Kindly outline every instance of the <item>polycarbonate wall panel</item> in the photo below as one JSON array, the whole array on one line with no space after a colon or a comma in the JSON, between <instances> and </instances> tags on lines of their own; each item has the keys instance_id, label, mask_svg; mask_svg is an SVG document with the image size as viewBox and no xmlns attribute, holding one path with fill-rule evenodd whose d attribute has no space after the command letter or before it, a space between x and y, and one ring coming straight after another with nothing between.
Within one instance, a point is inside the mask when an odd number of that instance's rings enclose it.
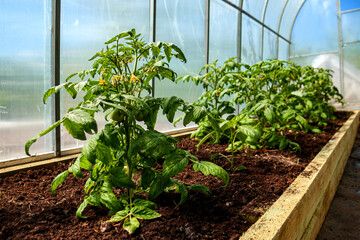
<instances>
[{"instance_id":1,"label":"polycarbonate wall panel","mask_svg":"<svg viewBox=\"0 0 360 240\"><path fill-rule=\"evenodd\" d=\"M343 49L344 57L344 91L345 101L350 104L355 108L358 109L360 108L360 92L359 94L360 86L360 42L355 44L351 44L345 45Z\"/></svg>"},{"instance_id":2,"label":"polycarbonate wall panel","mask_svg":"<svg viewBox=\"0 0 360 240\"><path fill-rule=\"evenodd\" d=\"M266 29L264 29L264 33L263 50L263 60L272 59L276 58L276 35Z\"/></svg>"},{"instance_id":3,"label":"polycarbonate wall panel","mask_svg":"<svg viewBox=\"0 0 360 240\"><path fill-rule=\"evenodd\" d=\"M288 4L287 4L283 14L280 26L279 34L287 38L289 37L291 29L291 27L297 12L301 6L301 4L305 1L303 0L289 0Z\"/></svg>"},{"instance_id":4,"label":"polycarbonate wall panel","mask_svg":"<svg viewBox=\"0 0 360 240\"><path fill-rule=\"evenodd\" d=\"M243 0L243 9L247 12L253 16L257 19L261 21L263 9L264 7L265 0Z\"/></svg>"},{"instance_id":5,"label":"polycarbonate wall panel","mask_svg":"<svg viewBox=\"0 0 360 240\"><path fill-rule=\"evenodd\" d=\"M280 38L279 37L279 42L278 55L278 59L281 60L286 60L287 62L288 58L288 55L289 43Z\"/></svg>"},{"instance_id":6,"label":"polycarbonate wall panel","mask_svg":"<svg viewBox=\"0 0 360 240\"><path fill-rule=\"evenodd\" d=\"M51 8L50 1L30 1L9 0L5 1L0 1L0 161L25 156L24 148L25 142L47 127L51 125L51 98L45 106L42 102L42 97L45 90L49 87L51 82L50 73L50 41L51 17L50 12ZM31 147L30 152L33 154L39 154L53 151L51 134L50 134L40 139Z\"/></svg>"},{"instance_id":7,"label":"polycarbonate wall panel","mask_svg":"<svg viewBox=\"0 0 360 240\"><path fill-rule=\"evenodd\" d=\"M238 21L239 11L220 0L216 0L211 2L210 7L210 21L209 58L209 62L211 63L216 60L218 60L218 65L222 64L226 60L231 57L235 57L237 54ZM218 20L221 19L221 21Z\"/></svg>"},{"instance_id":8,"label":"polycarbonate wall panel","mask_svg":"<svg viewBox=\"0 0 360 240\"><path fill-rule=\"evenodd\" d=\"M341 18L342 18L341 22L342 24L343 42L348 42L360 40L360 26L359 28L360 22L360 11L354 11L356 12L343 13Z\"/></svg>"},{"instance_id":9,"label":"polycarbonate wall panel","mask_svg":"<svg viewBox=\"0 0 360 240\"><path fill-rule=\"evenodd\" d=\"M266 25L276 31L277 31L280 17L285 1L286 0L268 0L268 2L265 15L265 25Z\"/></svg>"},{"instance_id":10,"label":"polycarbonate wall panel","mask_svg":"<svg viewBox=\"0 0 360 240\"><path fill-rule=\"evenodd\" d=\"M338 44L337 17L336 0L324 0L320 1L306 1L298 15L293 28L291 39L291 50L290 55L293 56L305 54L310 54L323 52L336 51L338 50Z\"/></svg>"},{"instance_id":11,"label":"polycarbonate wall panel","mask_svg":"<svg viewBox=\"0 0 360 240\"><path fill-rule=\"evenodd\" d=\"M261 60L260 55L260 38L261 26L253 20L243 14L242 19L242 39L241 54L242 54L241 58L241 62L252 65L256 63Z\"/></svg>"},{"instance_id":12,"label":"polycarbonate wall panel","mask_svg":"<svg viewBox=\"0 0 360 240\"><path fill-rule=\"evenodd\" d=\"M105 47L105 42L115 35L127 30L135 28L137 32L142 34L144 41L149 42L149 1L136 0L130 1L105 0L101 1L93 0L62 0L61 13L62 24L61 27L61 78L63 82L72 73L91 68L92 62L87 61L96 53ZM61 132L62 144L62 150L82 146L84 142L72 138L62 126ZM61 116L65 115L69 107L75 106L79 100L73 100L64 90L61 96ZM105 123L103 118L100 114L97 118L101 125Z\"/></svg>"},{"instance_id":13,"label":"polycarbonate wall panel","mask_svg":"<svg viewBox=\"0 0 360 240\"><path fill-rule=\"evenodd\" d=\"M341 0L341 11L346 11L355 9L360 8L360 1L358 0Z\"/></svg>"},{"instance_id":14,"label":"polycarbonate wall panel","mask_svg":"<svg viewBox=\"0 0 360 240\"><path fill-rule=\"evenodd\" d=\"M171 63L171 68L177 72L179 76L190 74L197 75L202 67L205 63L205 52L204 48L205 44L205 1L201 0L177 0L173 1L161 0L157 1L156 40L167 42L172 42L182 49L187 59L187 63L183 63L178 60L173 59ZM155 97L161 97L178 96L189 102L195 101L203 92L202 88L192 83L180 83L176 84L167 79L160 81L155 81ZM158 119L157 130L169 130L175 128L166 119L163 115ZM182 127L182 123L177 123L178 128Z\"/></svg>"}]
</instances>

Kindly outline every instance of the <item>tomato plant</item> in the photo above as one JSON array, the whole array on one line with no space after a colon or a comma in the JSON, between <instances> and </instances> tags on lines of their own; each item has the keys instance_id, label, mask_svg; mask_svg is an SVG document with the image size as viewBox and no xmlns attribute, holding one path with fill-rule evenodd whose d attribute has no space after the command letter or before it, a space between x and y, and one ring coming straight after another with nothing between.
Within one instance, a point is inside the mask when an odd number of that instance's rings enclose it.
<instances>
[{"instance_id":1,"label":"tomato plant","mask_svg":"<svg viewBox=\"0 0 360 240\"><path fill-rule=\"evenodd\" d=\"M191 120L198 124L198 129L191 135L196 139L203 138L203 141L207 140L215 136L213 143L219 143L220 139L223 135L220 130L220 125L225 115L229 120L234 116L235 110L235 106L233 101L231 101L232 90L230 87L233 83L234 79L236 79L237 72L242 66L242 64L236 62L236 58L231 58L224 62L223 66L217 66L217 61L206 65L201 69L200 74L204 72L204 74L199 76L192 76L188 75L178 78L177 81L186 81L184 82L192 81L197 85L201 85L204 90L203 94L193 103L187 106L183 111L185 112L184 118L184 125L187 125Z\"/></svg>"},{"instance_id":2,"label":"tomato plant","mask_svg":"<svg viewBox=\"0 0 360 240\"><path fill-rule=\"evenodd\" d=\"M150 95L152 91L151 82L154 78L175 80L176 74L169 66L170 61L174 57L186 63L186 59L180 48L171 43L158 42L149 44L142 41L141 36L133 29L119 34L105 43L106 47L89 59L93 62L92 69L78 72L69 76L64 84L48 89L44 95L44 103L51 94L58 93L63 87L74 99L81 90L85 92L83 99L76 108L70 108L67 114L60 120L27 142L24 149L29 156L29 147L40 137L62 124L75 139L86 140L86 134L95 134L85 143L80 155L69 169L58 175L52 182L51 191L54 195L56 189L67 177L71 173L77 177L83 177L82 169L90 171L90 175L84 187L85 195L84 200L77 210L76 215L80 218L87 218L82 214L87 205L100 207L105 206L109 209L110 218L111 222L123 221L123 227L131 234L140 226L139 219L152 219L161 216L156 210L156 205L152 200L160 195L163 191L174 190L180 193L180 205L186 200L188 195L188 189L195 189L209 194L209 189L201 185L188 186L172 178L191 163L195 172L200 171L206 175L210 174L220 178L227 184L229 180L227 172L213 163L199 160L185 150L178 149L175 145L176 139L154 130L158 112L161 109L171 123L176 111L185 102L178 97L156 98L142 93L145 89ZM94 116L97 112L104 112L107 123L103 130L99 131ZM79 81L70 81L74 76L79 76Z\"/></svg>"}]
</instances>

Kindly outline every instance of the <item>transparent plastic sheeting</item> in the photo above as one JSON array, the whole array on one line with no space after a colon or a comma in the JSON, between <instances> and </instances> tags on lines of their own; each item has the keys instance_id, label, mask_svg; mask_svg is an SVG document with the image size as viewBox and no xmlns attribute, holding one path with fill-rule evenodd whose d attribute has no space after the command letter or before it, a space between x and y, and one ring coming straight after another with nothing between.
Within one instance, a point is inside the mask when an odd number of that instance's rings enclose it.
<instances>
[{"instance_id":1,"label":"transparent plastic sheeting","mask_svg":"<svg viewBox=\"0 0 360 240\"><path fill-rule=\"evenodd\" d=\"M359 26L360 22L360 10L358 11L346 13L343 13L341 17L342 28L343 40L346 44L346 42L359 41L360 39L360 30Z\"/></svg>"},{"instance_id":2,"label":"transparent plastic sheeting","mask_svg":"<svg viewBox=\"0 0 360 240\"><path fill-rule=\"evenodd\" d=\"M267 6L266 8L265 19L264 23L269 27L277 31L281 14L283 8L285 3L285 0L268 0Z\"/></svg>"},{"instance_id":3,"label":"transparent plastic sheeting","mask_svg":"<svg viewBox=\"0 0 360 240\"><path fill-rule=\"evenodd\" d=\"M263 60L276 58L276 35L267 29L264 29L264 33L263 50Z\"/></svg>"},{"instance_id":4,"label":"transparent plastic sheeting","mask_svg":"<svg viewBox=\"0 0 360 240\"><path fill-rule=\"evenodd\" d=\"M242 36L241 57L241 61L248 64L252 65L261 60L260 56L260 39L261 25L257 23L253 20L247 16L243 15L242 20Z\"/></svg>"},{"instance_id":5,"label":"transparent plastic sheeting","mask_svg":"<svg viewBox=\"0 0 360 240\"><path fill-rule=\"evenodd\" d=\"M209 50L209 62L211 63L217 60L219 66L226 60L237 55L238 33L238 25L239 13L236 9L232 7L220 0L216 0L211 2L210 7L210 25ZM221 21L218 20L221 19Z\"/></svg>"},{"instance_id":6,"label":"transparent plastic sheeting","mask_svg":"<svg viewBox=\"0 0 360 240\"><path fill-rule=\"evenodd\" d=\"M204 35L205 29L205 1L199 0L175 0L173 1L161 0L157 2L157 19L156 40L160 40L164 42L172 42L182 49L187 59L187 63L181 63L178 59L173 59L170 66L177 72L179 76L188 74L193 75L197 75L205 62L205 48L204 50L205 39ZM195 101L201 94L203 90L200 86L196 86L192 83L184 83L180 82L176 84L167 79L161 81L155 80L155 96L158 97L178 96L189 102ZM166 116L159 116L157 124L157 129L163 131L174 129L173 125L167 121ZM183 127L182 123L178 123L177 128ZM182 115L176 114L175 118Z\"/></svg>"},{"instance_id":7,"label":"transparent plastic sheeting","mask_svg":"<svg viewBox=\"0 0 360 240\"><path fill-rule=\"evenodd\" d=\"M290 37L290 34L291 28L297 13L299 9L305 0L289 0L288 4L287 4L283 14L280 26L279 34L285 37L286 38Z\"/></svg>"},{"instance_id":8,"label":"transparent plastic sheeting","mask_svg":"<svg viewBox=\"0 0 360 240\"><path fill-rule=\"evenodd\" d=\"M291 47L290 56L295 56L307 54L311 54L325 52L338 51L337 13L336 0L321 0L323 1L307 0L304 4L297 17L294 25L291 37Z\"/></svg>"},{"instance_id":9,"label":"transparent plastic sheeting","mask_svg":"<svg viewBox=\"0 0 360 240\"><path fill-rule=\"evenodd\" d=\"M278 57L278 59L283 60L284 60L288 61L288 57L289 43L288 43L282 39L279 39Z\"/></svg>"},{"instance_id":10,"label":"transparent plastic sheeting","mask_svg":"<svg viewBox=\"0 0 360 240\"><path fill-rule=\"evenodd\" d=\"M26 141L51 124L51 99L45 106L42 102L42 97L44 90L50 87L50 30L51 23L50 6L50 1L25 1L13 0L11 1L0 1L0 117L0 161L25 156L24 146ZM50 135L41 139L34 144L31 153L44 153L52 151L52 143Z\"/></svg>"},{"instance_id":11,"label":"transparent plastic sheeting","mask_svg":"<svg viewBox=\"0 0 360 240\"><path fill-rule=\"evenodd\" d=\"M61 77L62 83L72 73L91 68L92 62L87 61L96 53L105 47L104 43L115 35L128 29L135 28L137 32L142 34L144 41L149 42L149 1L136 0L128 1L103 0L100 5L98 0L62 0L61 3L61 45ZM74 139L62 126L61 131L61 144L62 150L81 147L85 142ZM69 108L76 106L81 99L82 95L77 96L77 100L73 100L66 91L62 91L61 98L61 116L64 116ZM97 120L101 128L105 123L103 115L97 113Z\"/></svg>"},{"instance_id":12,"label":"transparent plastic sheeting","mask_svg":"<svg viewBox=\"0 0 360 240\"><path fill-rule=\"evenodd\" d=\"M357 109L359 109L360 99L360 77L359 79L360 73L360 43L345 45L343 49L344 57L344 96L346 97L345 101L355 108L357 105Z\"/></svg>"},{"instance_id":13,"label":"transparent plastic sheeting","mask_svg":"<svg viewBox=\"0 0 360 240\"><path fill-rule=\"evenodd\" d=\"M264 7L265 0L243 0L243 9L257 19L261 21L262 17L262 15Z\"/></svg>"}]
</instances>

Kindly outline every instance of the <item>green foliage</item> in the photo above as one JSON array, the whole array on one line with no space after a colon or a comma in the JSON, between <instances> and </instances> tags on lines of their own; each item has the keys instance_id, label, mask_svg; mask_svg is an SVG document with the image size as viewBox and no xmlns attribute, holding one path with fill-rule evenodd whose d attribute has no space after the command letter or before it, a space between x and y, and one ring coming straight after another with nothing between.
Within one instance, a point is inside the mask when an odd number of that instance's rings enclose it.
<instances>
[{"instance_id":1,"label":"green foliage","mask_svg":"<svg viewBox=\"0 0 360 240\"><path fill-rule=\"evenodd\" d=\"M201 69L200 74L204 71L204 74L200 76L193 76L187 75L179 78L175 81L182 81L187 82L192 81L197 85L201 85L205 90L203 93L195 102L183 109L185 113L183 122L186 126L189 122L193 121L200 126L192 136L198 139L207 136L209 139L209 134L215 132L215 138L211 138L213 143L219 143L222 134L219 126L223 120L222 117L228 114L229 119L233 117L235 112L234 102L230 100L233 93L230 87L234 84L238 76L237 72L244 65L236 62L236 58L232 58L226 61L225 61L223 65L219 67L217 65L217 61L206 65Z\"/></svg>"},{"instance_id":2,"label":"green foliage","mask_svg":"<svg viewBox=\"0 0 360 240\"><path fill-rule=\"evenodd\" d=\"M178 140L154 130L160 108L171 123L178 108L184 108L184 101L178 97L156 98L142 93L145 89L150 95L152 91L151 81L155 78L162 79L166 78L175 81L176 73L171 69L169 63L173 57L186 63L186 58L180 49L175 44L158 42L148 44L142 41L139 34L133 29L119 34L105 43L106 47L92 57L93 64L91 70L83 70L68 77L66 82L45 92L43 99L44 103L50 95L58 93L63 87L74 98L84 91L83 99L77 107L69 109L68 113L59 121L27 142L25 148L28 155L30 146L40 137L62 124L73 137L80 140L86 140L88 135L93 135L85 144L80 155L69 169L56 177L51 186L51 191L54 195L56 188L65 180L70 172L77 177L83 177L82 169L90 171L90 175L84 187L86 195L75 215L81 218L87 218L82 214L87 205L100 207L105 206L109 209L110 222L124 221L123 226L131 235L140 225L138 219L153 219L161 216L155 210L157 205L150 201L157 197L165 190L173 189L181 195L180 205L188 198L188 187L172 178L183 170L188 164L193 163L195 171L200 171L207 175L211 174L222 179L227 184L229 180L228 174L221 168L215 164L202 162L184 150L179 149L174 145ZM99 133L94 115L99 112L105 113L105 118L108 122ZM191 118L200 118L203 114L203 110L194 106ZM196 185L192 188L209 194L208 188ZM148 194L148 200L139 198L145 194ZM121 189L121 194L115 194L114 189ZM134 176L140 176L139 182L134 180ZM78 81L71 81L77 75Z\"/></svg>"},{"instance_id":3,"label":"green foliage","mask_svg":"<svg viewBox=\"0 0 360 240\"><path fill-rule=\"evenodd\" d=\"M296 151L300 150L299 145L285 138L286 133L291 130L320 133L319 126L326 125L328 120L334 118L334 107L329 104L331 100L341 103L343 98L331 80L331 70L317 69L309 66L301 67L291 62L275 60L262 61L251 66L244 64L238 63L232 58L225 62L223 66L216 68L216 61L210 65L205 65L202 70L207 70L204 76L185 76L177 79L185 81L193 81L196 85L201 84L205 91L197 101L183 108L185 114L183 118L184 126L192 121L199 125L197 131L191 136L200 141L199 146L208 140L213 143L224 142L230 143L228 149L232 151L231 167L233 171L233 155L236 150L264 147L281 148L279 149L289 148ZM233 106L237 105L246 105L239 114L235 114ZM197 108L203 109L202 113L194 115Z\"/></svg>"}]
</instances>

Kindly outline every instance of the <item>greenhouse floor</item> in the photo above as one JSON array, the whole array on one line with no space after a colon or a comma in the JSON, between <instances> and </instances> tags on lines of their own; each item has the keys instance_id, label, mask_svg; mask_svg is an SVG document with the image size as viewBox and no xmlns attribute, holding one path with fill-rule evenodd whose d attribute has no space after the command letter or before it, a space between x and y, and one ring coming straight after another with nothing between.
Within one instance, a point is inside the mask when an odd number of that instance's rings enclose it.
<instances>
[{"instance_id":1,"label":"greenhouse floor","mask_svg":"<svg viewBox=\"0 0 360 240\"><path fill-rule=\"evenodd\" d=\"M317 240L353 239L360 239L360 131L359 129L357 137L343 175L324 222L322 227L317 237Z\"/></svg>"}]
</instances>

